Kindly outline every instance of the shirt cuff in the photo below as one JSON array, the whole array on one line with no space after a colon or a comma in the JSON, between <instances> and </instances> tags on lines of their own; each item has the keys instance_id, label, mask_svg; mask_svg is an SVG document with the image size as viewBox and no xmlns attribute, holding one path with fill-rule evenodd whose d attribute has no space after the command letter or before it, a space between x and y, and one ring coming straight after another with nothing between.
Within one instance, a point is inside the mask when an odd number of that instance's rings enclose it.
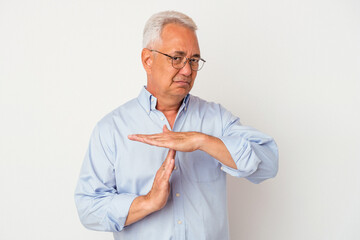
<instances>
[{"instance_id":1,"label":"shirt cuff","mask_svg":"<svg viewBox=\"0 0 360 240\"><path fill-rule=\"evenodd\" d=\"M246 177L250 175L256 171L261 160L255 157L252 153L251 147L249 142L239 136L224 136L219 138L225 145L229 152L237 167L237 170L224 165L223 166L222 170L235 177Z\"/></svg>"},{"instance_id":2,"label":"shirt cuff","mask_svg":"<svg viewBox=\"0 0 360 240\"><path fill-rule=\"evenodd\" d=\"M109 220L114 222L114 224L116 227L115 231L120 231L125 227L125 223L129 212L130 207L135 198L139 196L135 194L125 193L123 194L119 194L115 195L110 206L108 210L108 218Z\"/></svg>"}]
</instances>

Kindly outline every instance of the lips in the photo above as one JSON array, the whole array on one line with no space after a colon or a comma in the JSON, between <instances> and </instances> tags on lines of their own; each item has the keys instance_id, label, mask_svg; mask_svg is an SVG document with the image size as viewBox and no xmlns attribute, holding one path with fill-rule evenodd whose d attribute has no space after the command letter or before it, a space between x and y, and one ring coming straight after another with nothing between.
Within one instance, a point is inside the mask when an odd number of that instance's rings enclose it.
<instances>
[{"instance_id":1,"label":"lips","mask_svg":"<svg viewBox=\"0 0 360 240\"><path fill-rule=\"evenodd\" d=\"M181 84L190 84L191 80L183 79L173 79L173 82Z\"/></svg>"},{"instance_id":2,"label":"lips","mask_svg":"<svg viewBox=\"0 0 360 240\"><path fill-rule=\"evenodd\" d=\"M184 84L190 84L190 82L186 81L174 81L175 83Z\"/></svg>"}]
</instances>

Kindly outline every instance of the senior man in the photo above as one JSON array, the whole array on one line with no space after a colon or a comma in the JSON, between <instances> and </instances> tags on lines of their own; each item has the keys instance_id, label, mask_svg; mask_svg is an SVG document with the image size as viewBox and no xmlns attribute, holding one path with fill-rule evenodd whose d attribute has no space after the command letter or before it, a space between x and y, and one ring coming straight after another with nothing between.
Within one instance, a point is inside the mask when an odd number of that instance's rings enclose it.
<instances>
[{"instance_id":1,"label":"senior man","mask_svg":"<svg viewBox=\"0 0 360 240\"><path fill-rule=\"evenodd\" d=\"M250 127L242 126L237 118L219 104L208 102L189 94L198 71L203 67L205 60L201 57L196 32L197 27L191 18L179 12L167 11L153 15L146 24L144 31L142 63L147 75L147 85L141 89L139 96L116 109L99 121L93 132L83 164L75 194L75 199L81 221L89 229L114 232L114 239L166 239L223 240L229 238L227 212L226 189L226 173L238 177L244 177L257 184L276 175L278 166L278 156L276 144L272 138Z\"/></svg>"}]
</instances>

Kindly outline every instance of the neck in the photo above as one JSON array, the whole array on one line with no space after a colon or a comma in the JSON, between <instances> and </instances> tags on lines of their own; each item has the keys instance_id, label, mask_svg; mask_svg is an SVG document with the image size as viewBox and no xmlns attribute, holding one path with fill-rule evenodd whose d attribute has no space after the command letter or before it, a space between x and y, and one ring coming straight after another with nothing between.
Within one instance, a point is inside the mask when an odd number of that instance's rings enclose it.
<instances>
[{"instance_id":1,"label":"neck","mask_svg":"<svg viewBox=\"0 0 360 240\"><path fill-rule=\"evenodd\" d=\"M148 84L147 88L147 91L157 98L157 102L156 109L163 112L170 112L174 111L177 113L182 103L182 102L186 95L173 95L166 93L162 93L153 88Z\"/></svg>"},{"instance_id":2,"label":"neck","mask_svg":"<svg viewBox=\"0 0 360 240\"><path fill-rule=\"evenodd\" d=\"M183 98L179 99L162 99L161 97L157 97L157 102L156 109L163 112L177 112L179 109L181 105Z\"/></svg>"},{"instance_id":3,"label":"neck","mask_svg":"<svg viewBox=\"0 0 360 240\"><path fill-rule=\"evenodd\" d=\"M160 111L164 114L168 121L170 125L170 126L172 130L177 114L182 102L183 99L184 98L175 100L171 99L162 99L157 97L157 102L156 109Z\"/></svg>"}]
</instances>

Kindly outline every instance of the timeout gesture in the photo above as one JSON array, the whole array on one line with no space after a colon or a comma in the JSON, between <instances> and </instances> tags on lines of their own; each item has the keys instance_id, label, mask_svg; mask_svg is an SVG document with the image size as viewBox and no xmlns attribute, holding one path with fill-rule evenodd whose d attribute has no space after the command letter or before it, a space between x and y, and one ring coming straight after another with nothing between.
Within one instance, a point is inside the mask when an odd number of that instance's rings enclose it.
<instances>
[{"instance_id":1,"label":"timeout gesture","mask_svg":"<svg viewBox=\"0 0 360 240\"><path fill-rule=\"evenodd\" d=\"M128 138L131 140L145 143L150 145L172 149L176 151L191 152L197 150L201 148L201 144L203 141L206 135L199 132L174 132L169 130L164 124L162 133L154 134L136 134L128 135Z\"/></svg>"}]
</instances>

